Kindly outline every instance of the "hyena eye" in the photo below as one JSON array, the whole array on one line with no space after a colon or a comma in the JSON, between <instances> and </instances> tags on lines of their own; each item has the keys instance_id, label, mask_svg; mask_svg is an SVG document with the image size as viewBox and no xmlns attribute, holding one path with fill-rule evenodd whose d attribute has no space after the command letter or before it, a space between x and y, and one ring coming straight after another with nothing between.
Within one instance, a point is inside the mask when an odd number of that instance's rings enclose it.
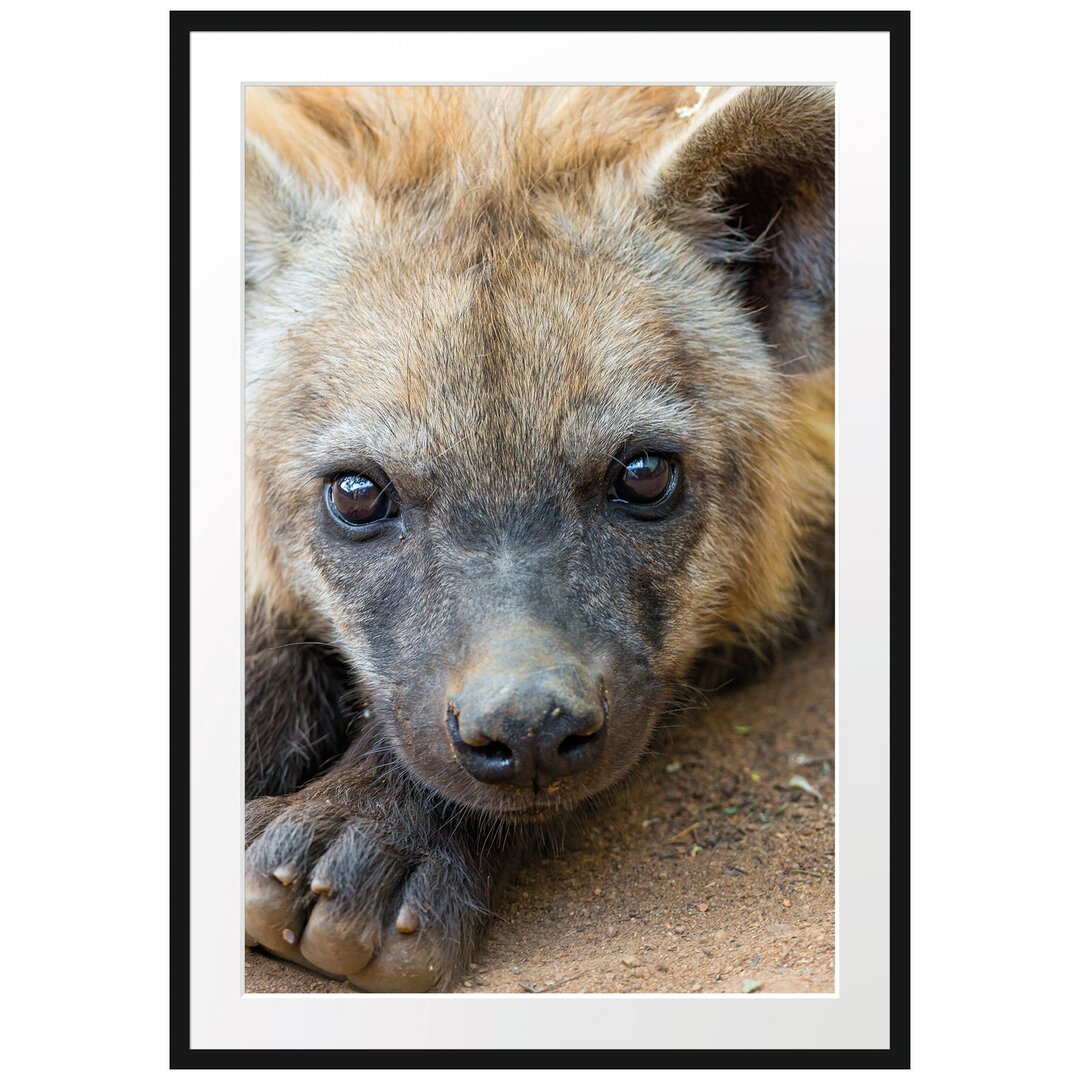
<instances>
[{"instance_id":1,"label":"hyena eye","mask_svg":"<svg viewBox=\"0 0 1080 1080\"><path fill-rule=\"evenodd\" d=\"M610 496L613 500L638 506L648 506L667 501L674 494L679 478L678 462L669 455L648 451L635 454L626 464L621 464L610 486Z\"/></svg>"},{"instance_id":2,"label":"hyena eye","mask_svg":"<svg viewBox=\"0 0 1080 1080\"><path fill-rule=\"evenodd\" d=\"M367 525L397 515L399 508L391 487L388 483L379 483L367 476L355 474L341 474L329 481L326 486L326 502L332 516L344 525L353 527Z\"/></svg>"}]
</instances>

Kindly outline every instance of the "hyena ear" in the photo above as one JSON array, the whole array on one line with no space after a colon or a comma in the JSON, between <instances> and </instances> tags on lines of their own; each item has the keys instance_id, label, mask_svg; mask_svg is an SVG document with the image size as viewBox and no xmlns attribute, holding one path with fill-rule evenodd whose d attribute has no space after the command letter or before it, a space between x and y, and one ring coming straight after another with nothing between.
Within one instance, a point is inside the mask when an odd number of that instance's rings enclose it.
<instances>
[{"instance_id":1,"label":"hyena ear","mask_svg":"<svg viewBox=\"0 0 1080 1080\"><path fill-rule=\"evenodd\" d=\"M749 310L753 311L767 341L775 348L778 366L786 372L818 369L831 364L833 356L834 253L834 94L830 87L747 87L725 91L713 102L706 101L684 134L663 149L650 174L650 196L662 214L691 236L709 261L733 270Z\"/></svg>"},{"instance_id":2,"label":"hyena ear","mask_svg":"<svg viewBox=\"0 0 1080 1080\"><path fill-rule=\"evenodd\" d=\"M249 288L266 280L292 257L305 232L319 223L318 197L315 191L259 137L248 133L245 152L245 278Z\"/></svg>"}]
</instances>

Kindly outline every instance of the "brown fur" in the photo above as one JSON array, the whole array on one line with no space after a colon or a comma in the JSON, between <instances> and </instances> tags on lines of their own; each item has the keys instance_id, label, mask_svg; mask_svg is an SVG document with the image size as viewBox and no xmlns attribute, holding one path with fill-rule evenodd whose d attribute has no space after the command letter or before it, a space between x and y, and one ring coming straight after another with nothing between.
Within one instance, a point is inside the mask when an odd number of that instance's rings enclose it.
<instances>
[{"instance_id":1,"label":"brown fur","mask_svg":"<svg viewBox=\"0 0 1080 1080\"><path fill-rule=\"evenodd\" d=\"M313 898L266 884L276 858L345 870L374 857L344 858L341 836L360 828L411 851L444 837L444 872L476 883L467 909L490 903L499 874L466 830L439 831L439 820L475 821L513 848L523 834L505 823L551 818L587 801L626 774L640 756L660 713L704 656L746 649L762 654L829 617L832 541L832 96L826 89L769 87L699 93L689 88L335 88L248 90L248 413L249 793L287 798L280 822L325 811L334 825L279 826L260 801L250 861L256 939L302 962L335 956L325 940L284 948L275 936L293 918L300 933ZM602 761L533 795L477 782L457 765L444 732L447 702L516 630L598 675L608 726ZM394 952L422 940L439 986L450 981L483 923L441 907L434 921L460 935L453 949L435 931L396 938L371 911L370 885L336 889L333 942L361 932L377 959L340 970L368 989L418 987L415 963ZM663 522L631 522L603 501L612 462L630 446L669 447L686 478L677 509ZM379 471L399 495L403 514L392 535L346 544L327 531L322 493L329 475ZM300 784L343 751L324 780ZM378 904L401 902L397 884Z\"/></svg>"}]
</instances>

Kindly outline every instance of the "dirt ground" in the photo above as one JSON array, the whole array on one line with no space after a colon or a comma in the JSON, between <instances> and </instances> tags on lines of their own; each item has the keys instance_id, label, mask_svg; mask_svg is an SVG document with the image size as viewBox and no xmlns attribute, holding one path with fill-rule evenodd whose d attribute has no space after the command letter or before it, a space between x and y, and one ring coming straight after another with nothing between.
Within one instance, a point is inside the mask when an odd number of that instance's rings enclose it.
<instances>
[{"instance_id":1,"label":"dirt ground","mask_svg":"<svg viewBox=\"0 0 1080 1080\"><path fill-rule=\"evenodd\" d=\"M830 634L792 654L760 681L720 695L706 712L687 712L641 769L639 778L566 843L561 856L535 859L520 870L507 892L484 945L456 993L629 992L831 993L834 985L833 638ZM249 949L246 959L246 989L252 993L355 992L351 987Z\"/></svg>"}]
</instances>

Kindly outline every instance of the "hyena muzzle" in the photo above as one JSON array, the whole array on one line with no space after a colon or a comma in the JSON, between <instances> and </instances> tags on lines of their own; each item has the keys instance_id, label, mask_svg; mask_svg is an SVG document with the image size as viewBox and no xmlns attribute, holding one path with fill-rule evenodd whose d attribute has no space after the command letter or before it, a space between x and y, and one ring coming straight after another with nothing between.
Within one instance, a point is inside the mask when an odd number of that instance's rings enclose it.
<instances>
[{"instance_id":1,"label":"hyena muzzle","mask_svg":"<svg viewBox=\"0 0 1080 1080\"><path fill-rule=\"evenodd\" d=\"M640 759L657 722L705 667L768 650L830 617L832 544L833 96L827 88L335 88L257 88L248 91L247 210L247 941L371 991L446 989L473 954L515 856L624 777Z\"/></svg>"}]
</instances>

